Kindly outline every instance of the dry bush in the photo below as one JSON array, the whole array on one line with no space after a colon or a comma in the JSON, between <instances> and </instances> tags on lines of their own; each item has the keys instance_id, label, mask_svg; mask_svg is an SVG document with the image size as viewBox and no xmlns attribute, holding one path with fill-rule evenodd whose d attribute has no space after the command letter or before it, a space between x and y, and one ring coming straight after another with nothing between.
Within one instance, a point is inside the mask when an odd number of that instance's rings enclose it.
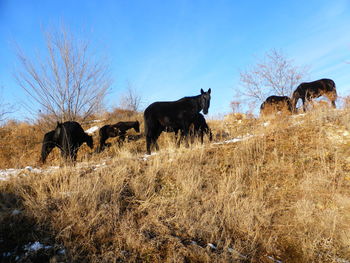
<instances>
[{"instance_id":1,"label":"dry bush","mask_svg":"<svg viewBox=\"0 0 350 263\"><path fill-rule=\"evenodd\" d=\"M65 260L71 262L269 262L268 256L287 262L335 262L350 258L349 244L350 228L350 202L349 191L350 185L349 144L349 112L334 110L323 110L302 115L272 119L266 128L260 120L248 119L246 123L238 123L236 128L231 128L233 137L248 130L256 136L238 143L221 145L209 144L176 148L172 142L170 134L163 134L160 139L161 149L158 154L150 157L145 161L142 157L145 150L132 152L145 144L142 140L132 143L126 143L123 148L112 147L105 153L93 157L88 166L66 166L54 172L14 179L0 184L0 192L13 195L18 202L9 202L9 208L1 208L1 225L12 209L22 209L24 217L39 233L33 238L46 238L46 243L63 245L67 251ZM0 228L0 232L19 234L9 227ZM210 122L211 127L216 131L221 129L220 123ZM216 245L217 249L213 250L207 247L208 242ZM108 165L98 168L101 159ZM237 252L246 255L245 260Z\"/></svg>"}]
</instances>

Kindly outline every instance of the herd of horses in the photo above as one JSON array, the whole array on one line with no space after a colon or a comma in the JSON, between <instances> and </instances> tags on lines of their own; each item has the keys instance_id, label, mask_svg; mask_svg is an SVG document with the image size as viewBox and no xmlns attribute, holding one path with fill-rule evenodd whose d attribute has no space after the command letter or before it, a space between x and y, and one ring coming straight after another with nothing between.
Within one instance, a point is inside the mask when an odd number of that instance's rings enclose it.
<instances>
[{"instance_id":1,"label":"herd of horses","mask_svg":"<svg viewBox=\"0 0 350 263\"><path fill-rule=\"evenodd\" d=\"M203 136L207 134L211 142L212 138L212 133L204 117L200 112L207 114L210 106L211 94L211 89L205 92L201 88L200 95L182 98L176 101L154 102L147 107L144 112L144 133L146 140L146 148L147 154L150 154L153 147L159 150L157 141L162 132L174 132L178 146L184 140L188 146L188 138L196 136L200 137L203 144ZM301 99L303 104L303 110L306 111L306 106L312 99L324 96L328 98L335 109L337 96L336 87L334 81L330 79L321 79L316 81L301 83L294 91L291 98L287 96L270 96L262 103L260 109L262 114L267 107L269 107L276 111L280 111L284 109L292 113L296 113L298 100ZM41 156L41 162L44 163L47 157L54 147L58 147L61 151L61 154L65 159L75 161L79 147L85 142L93 150L93 141L92 136L86 134L80 124L74 121L69 121L62 123L58 122L55 129L45 134L42 145ZM96 151L101 152L112 144L105 142L109 137L118 137L119 146L124 141L128 130L133 128L138 134L140 131L140 125L138 121L128 121L104 126L99 129L99 144ZM177 137L180 131L180 138Z\"/></svg>"},{"instance_id":2,"label":"herd of horses","mask_svg":"<svg viewBox=\"0 0 350 263\"><path fill-rule=\"evenodd\" d=\"M261 105L260 109L263 114L264 110L269 107L274 111L279 111L286 110L292 113L296 113L298 100L301 99L303 106L303 110L305 113L307 104L311 102L314 99L323 96L327 97L331 101L332 107L336 107L335 102L337 98L337 93L335 84L333 80L329 79L322 79L311 82L306 82L302 83L297 87L293 93L291 98L287 96L271 96L266 99Z\"/></svg>"}]
</instances>

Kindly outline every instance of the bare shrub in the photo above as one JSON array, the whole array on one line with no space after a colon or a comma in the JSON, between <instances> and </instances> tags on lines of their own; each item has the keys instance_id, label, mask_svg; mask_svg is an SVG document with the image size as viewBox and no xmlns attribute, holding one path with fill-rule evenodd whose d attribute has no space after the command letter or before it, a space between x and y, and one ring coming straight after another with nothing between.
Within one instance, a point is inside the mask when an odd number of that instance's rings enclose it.
<instances>
[{"instance_id":1,"label":"bare shrub","mask_svg":"<svg viewBox=\"0 0 350 263\"><path fill-rule=\"evenodd\" d=\"M66 29L62 28L60 30L45 32L46 48L47 54L44 56L37 55L33 58L28 57L19 47L17 55L21 68L16 70L14 74L18 84L27 94L33 105L38 105L40 112L43 114L53 115L58 120L64 121L69 120L85 119L92 114L99 110L102 106L103 100L111 84L111 80L108 67L102 60L91 54L88 41L79 41L70 33Z\"/></svg>"},{"instance_id":2,"label":"bare shrub","mask_svg":"<svg viewBox=\"0 0 350 263\"><path fill-rule=\"evenodd\" d=\"M139 111L142 99L142 98L138 91L128 82L126 91L120 98L120 108L127 110L133 111L135 112Z\"/></svg>"}]
</instances>

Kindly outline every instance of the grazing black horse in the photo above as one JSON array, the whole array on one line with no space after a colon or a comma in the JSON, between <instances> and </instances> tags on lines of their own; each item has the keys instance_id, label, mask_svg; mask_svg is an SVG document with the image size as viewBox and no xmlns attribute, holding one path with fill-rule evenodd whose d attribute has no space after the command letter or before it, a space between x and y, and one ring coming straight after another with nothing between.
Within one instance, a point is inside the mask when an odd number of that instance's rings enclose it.
<instances>
[{"instance_id":1,"label":"grazing black horse","mask_svg":"<svg viewBox=\"0 0 350 263\"><path fill-rule=\"evenodd\" d=\"M274 96L270 96L261 104L260 109L260 113L263 114L264 112L264 110L271 110L275 112L282 111L287 109L290 112L292 112L292 106L291 99L287 96L278 96L272 95Z\"/></svg>"},{"instance_id":2,"label":"grazing black horse","mask_svg":"<svg viewBox=\"0 0 350 263\"><path fill-rule=\"evenodd\" d=\"M209 127L206 122L205 118L204 117L201 113L197 113L192 121L193 126L191 130L190 129L190 134L192 137L197 136L201 138L201 142L203 145L203 141L204 133L208 135L210 141L212 141L212 133Z\"/></svg>"},{"instance_id":3,"label":"grazing black horse","mask_svg":"<svg viewBox=\"0 0 350 263\"><path fill-rule=\"evenodd\" d=\"M61 151L61 155L70 160L75 161L77 157L77 153L80 146L85 142L92 150L93 146L93 141L92 137L85 133L83 129L80 124L74 121L68 121L63 123L57 123L57 127L53 130L49 132L44 135L43 143L41 153L41 162L45 163L47 157L54 147L59 147Z\"/></svg>"},{"instance_id":4,"label":"grazing black horse","mask_svg":"<svg viewBox=\"0 0 350 263\"><path fill-rule=\"evenodd\" d=\"M129 129L133 128L136 132L140 132L139 126L140 126L139 122L137 121L133 121L129 122L119 122L115 124L111 125L106 125L100 128L99 132L100 138L100 144L98 149L98 153L104 150L105 148L110 146L110 143L106 143L107 138L115 137L119 136L119 144L125 140L126 133Z\"/></svg>"},{"instance_id":5,"label":"grazing black horse","mask_svg":"<svg viewBox=\"0 0 350 263\"><path fill-rule=\"evenodd\" d=\"M201 95L190 97L185 97L177 101L163 102L155 102L147 107L144 113L144 117L146 141L147 154L151 154L151 146L155 144L156 150L160 149L157 143L157 140L161 133L167 128L172 128L174 131L181 130L181 135L179 143L183 137L187 138L190 126L196 114L203 110L203 114L207 114L210 105L211 93L211 88L205 93L201 88Z\"/></svg>"},{"instance_id":6,"label":"grazing black horse","mask_svg":"<svg viewBox=\"0 0 350 263\"><path fill-rule=\"evenodd\" d=\"M192 138L192 139L197 136L201 138L201 143L203 143L204 134L208 135L210 141L212 141L212 133L209 127L206 122L205 118L204 117L201 113L197 113L191 121L190 129L189 130L189 134ZM165 127L164 131L167 132L174 132L175 134L175 140L177 141L178 132L180 131L182 132L180 127Z\"/></svg>"},{"instance_id":7,"label":"grazing black horse","mask_svg":"<svg viewBox=\"0 0 350 263\"><path fill-rule=\"evenodd\" d=\"M301 98L303 103L303 110L306 111L306 103L308 100L308 102L315 98L317 98L321 96L326 96L331 102L333 107L336 108L335 100L337 99L337 95L336 88L334 81L330 79L322 79L311 82L305 82L300 84L293 93L292 98L292 107L294 112L296 112L296 106L299 99Z\"/></svg>"}]
</instances>

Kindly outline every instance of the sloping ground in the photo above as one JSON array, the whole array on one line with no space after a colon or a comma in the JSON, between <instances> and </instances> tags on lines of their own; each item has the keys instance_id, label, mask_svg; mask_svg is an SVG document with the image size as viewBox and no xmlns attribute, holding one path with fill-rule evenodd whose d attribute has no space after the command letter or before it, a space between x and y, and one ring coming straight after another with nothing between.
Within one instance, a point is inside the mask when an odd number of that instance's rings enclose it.
<instances>
[{"instance_id":1,"label":"sloping ground","mask_svg":"<svg viewBox=\"0 0 350 263\"><path fill-rule=\"evenodd\" d=\"M136 158L127 150L108 160L107 164L98 168L90 166L60 168L48 173L37 173L32 176L16 177L0 183L1 200L5 200L0 208L0 255L9 262L17 256L19 260L42 258L70 262L279 262L350 262L350 180L349 113L344 111L325 111L298 116L258 121L243 120L236 126L216 127L236 138L240 135L241 140L234 140L219 144L196 145L188 149L163 148L158 154L145 158ZM32 244L38 240L44 247L34 252L25 251L25 245ZM44 246L52 246L46 251ZM65 253L59 253L64 247Z\"/></svg>"}]
</instances>

